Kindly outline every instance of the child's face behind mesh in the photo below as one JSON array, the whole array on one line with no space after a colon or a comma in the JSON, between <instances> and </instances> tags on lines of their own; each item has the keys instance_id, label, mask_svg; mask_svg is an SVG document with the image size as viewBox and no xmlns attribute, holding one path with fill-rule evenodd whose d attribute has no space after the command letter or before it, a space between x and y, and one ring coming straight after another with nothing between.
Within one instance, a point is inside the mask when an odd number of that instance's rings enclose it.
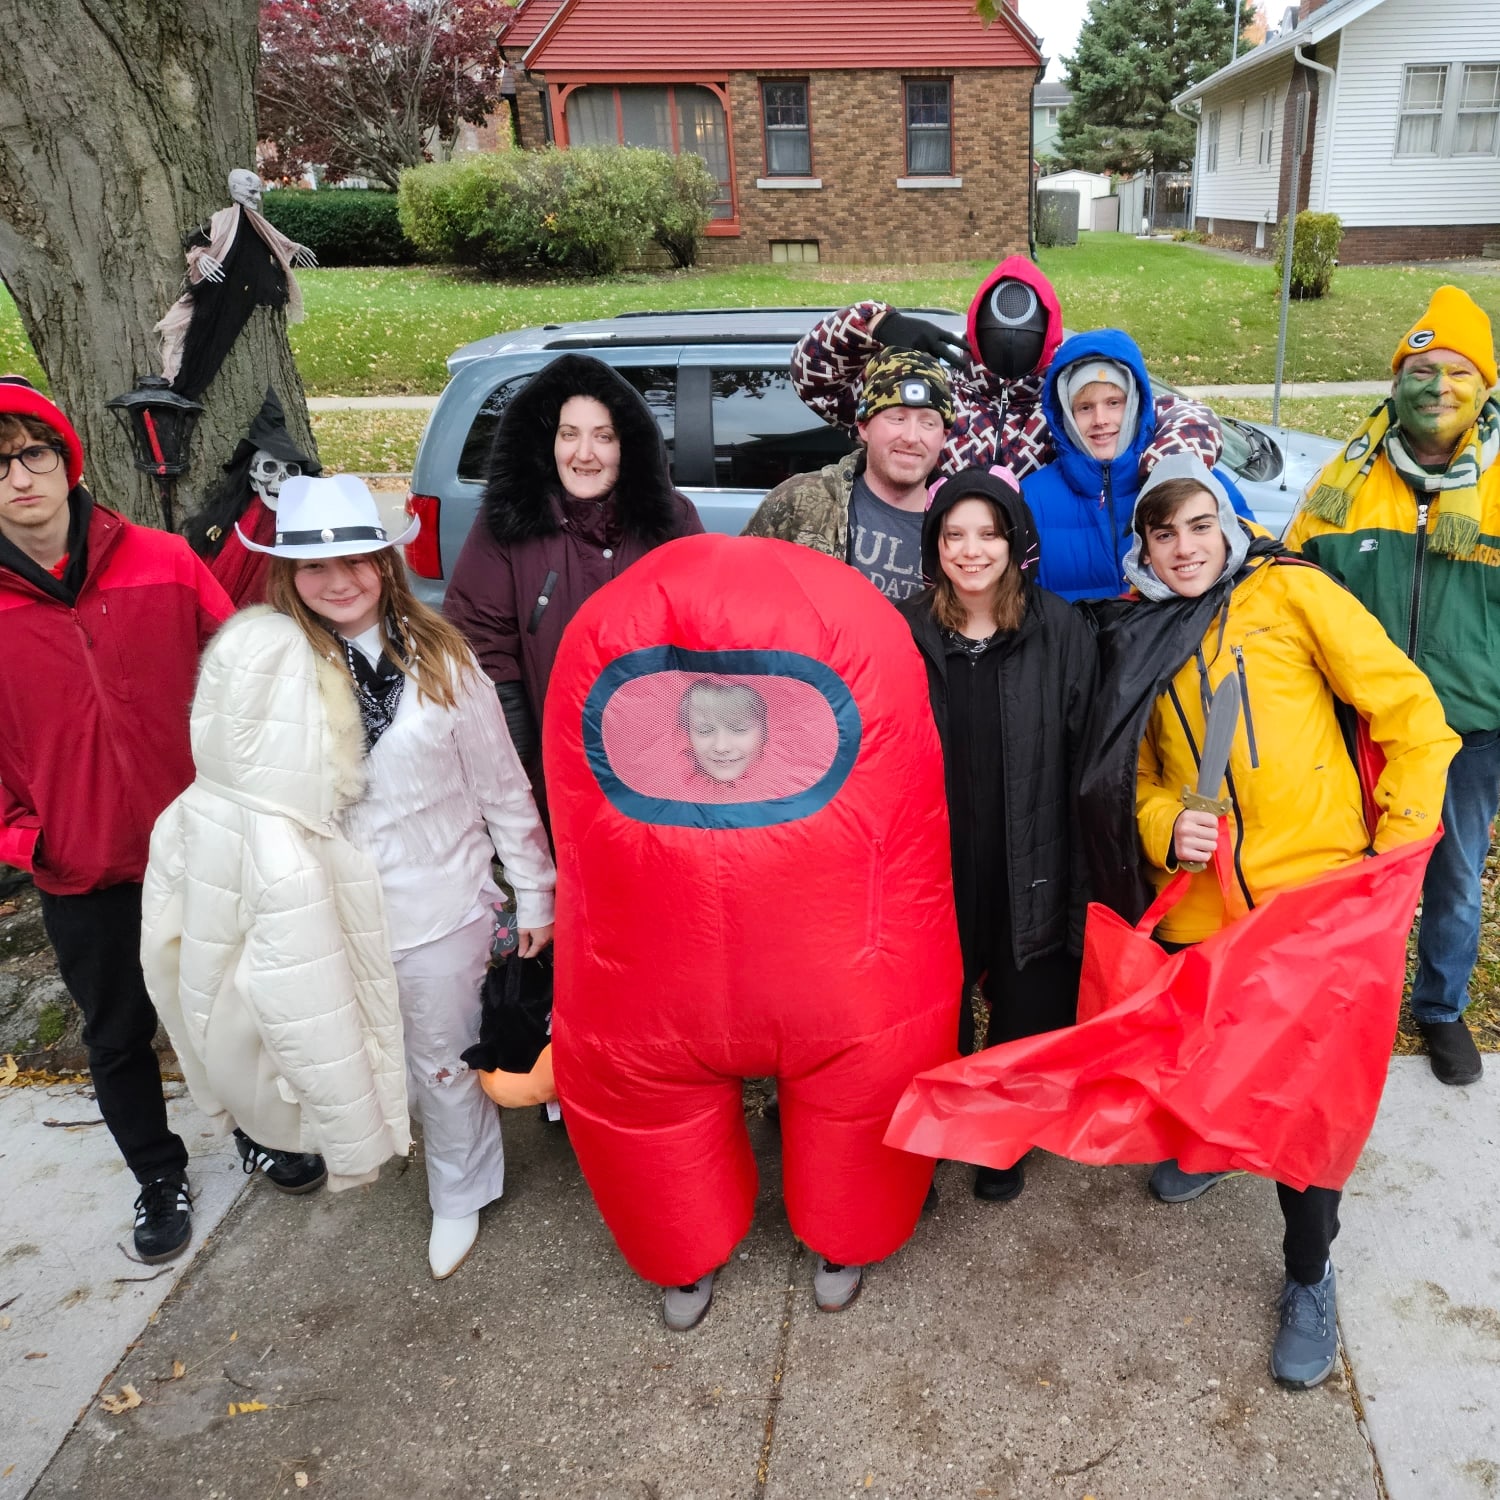
<instances>
[{"instance_id":1,"label":"child's face behind mesh","mask_svg":"<svg viewBox=\"0 0 1500 1500\"><path fill-rule=\"evenodd\" d=\"M764 706L750 689L738 688L724 689L697 687L689 691L684 709L690 748L697 767L719 784L732 784L741 778L759 758L765 746Z\"/></svg>"}]
</instances>

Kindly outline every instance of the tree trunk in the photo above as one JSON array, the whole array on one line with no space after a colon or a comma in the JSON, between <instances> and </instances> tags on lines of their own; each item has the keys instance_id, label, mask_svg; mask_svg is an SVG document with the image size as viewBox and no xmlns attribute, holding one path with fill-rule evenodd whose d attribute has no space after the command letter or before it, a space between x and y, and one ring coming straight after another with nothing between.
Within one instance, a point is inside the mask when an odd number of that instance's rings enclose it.
<instances>
[{"instance_id":1,"label":"tree trunk","mask_svg":"<svg viewBox=\"0 0 1500 1500\"><path fill-rule=\"evenodd\" d=\"M103 402L132 388L138 376L160 370L159 342L151 328L182 290L184 233L228 202L227 173L255 165L254 81L258 58L259 0L0 0L0 34L10 39L11 61L0 69L0 268L57 402L79 430L86 451L86 481L99 500L139 521L161 524L152 481L135 471L129 440ZM312 444L303 388L290 352L283 312L258 308L205 395L188 472L177 485L176 517L190 514L258 410L268 383L280 393L293 438Z\"/></svg>"}]
</instances>

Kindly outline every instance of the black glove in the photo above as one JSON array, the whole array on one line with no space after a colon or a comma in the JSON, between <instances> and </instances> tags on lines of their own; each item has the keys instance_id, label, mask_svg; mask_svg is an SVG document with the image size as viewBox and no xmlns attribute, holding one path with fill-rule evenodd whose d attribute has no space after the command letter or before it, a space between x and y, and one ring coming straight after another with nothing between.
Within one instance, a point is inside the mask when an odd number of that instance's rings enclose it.
<instances>
[{"instance_id":1,"label":"black glove","mask_svg":"<svg viewBox=\"0 0 1500 1500\"><path fill-rule=\"evenodd\" d=\"M968 356L967 346L961 337L950 334L932 322L891 308L882 316L873 334L884 346L912 350L933 356L952 365L961 365Z\"/></svg>"},{"instance_id":2,"label":"black glove","mask_svg":"<svg viewBox=\"0 0 1500 1500\"><path fill-rule=\"evenodd\" d=\"M530 707L524 687L520 682L509 681L496 683L496 689L513 745L523 765L530 764L539 749L536 721Z\"/></svg>"}]
</instances>

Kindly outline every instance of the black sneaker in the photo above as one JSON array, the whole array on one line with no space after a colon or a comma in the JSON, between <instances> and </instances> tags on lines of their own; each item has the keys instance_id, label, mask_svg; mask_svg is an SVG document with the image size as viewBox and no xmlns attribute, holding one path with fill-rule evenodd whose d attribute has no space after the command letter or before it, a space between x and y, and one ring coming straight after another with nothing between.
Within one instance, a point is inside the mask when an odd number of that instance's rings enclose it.
<instances>
[{"instance_id":1,"label":"black sneaker","mask_svg":"<svg viewBox=\"0 0 1500 1500\"><path fill-rule=\"evenodd\" d=\"M186 1249L191 1239L191 1204L185 1173L176 1172L144 1184L135 1202L134 1245L138 1258L145 1263L157 1263L173 1259Z\"/></svg>"},{"instance_id":2,"label":"black sneaker","mask_svg":"<svg viewBox=\"0 0 1500 1500\"><path fill-rule=\"evenodd\" d=\"M1452 1086L1464 1086L1478 1081L1483 1071L1482 1060L1465 1020L1461 1017L1448 1022L1418 1022L1418 1029L1427 1045L1432 1071L1439 1082Z\"/></svg>"},{"instance_id":3,"label":"black sneaker","mask_svg":"<svg viewBox=\"0 0 1500 1500\"><path fill-rule=\"evenodd\" d=\"M326 1181L327 1172L323 1157L315 1154L286 1152L262 1146L237 1128L234 1133L244 1172L248 1175L260 1170L275 1188L285 1193L296 1195L314 1191Z\"/></svg>"}]
</instances>

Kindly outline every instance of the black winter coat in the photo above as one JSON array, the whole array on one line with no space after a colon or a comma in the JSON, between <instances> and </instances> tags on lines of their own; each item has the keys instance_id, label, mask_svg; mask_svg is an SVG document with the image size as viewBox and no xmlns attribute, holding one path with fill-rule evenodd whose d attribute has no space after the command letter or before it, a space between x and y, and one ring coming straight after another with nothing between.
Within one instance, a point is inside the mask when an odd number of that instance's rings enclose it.
<instances>
[{"instance_id":1,"label":"black winter coat","mask_svg":"<svg viewBox=\"0 0 1500 1500\"><path fill-rule=\"evenodd\" d=\"M999 688L991 722L1000 738L1001 788L955 787L951 780L955 759L949 711L949 673L981 669L950 655L933 613L931 588L897 605L910 626L926 665L932 708L949 774L949 813L969 811L977 826L954 828L956 905L1009 929L1015 967L1064 949L1080 954L1087 899L1076 820L1074 791L1079 753L1096 683L1097 655L1090 625L1065 600L1035 586L1036 531L1025 501L1007 491L994 497L1006 512L1014 559L1029 559L1024 576L1025 612L1020 626L988 648L998 656L998 671L985 676ZM929 577L936 573L936 536L941 516L956 500L940 491L924 529L924 559ZM997 866L1008 876L1002 889L971 890L972 871L998 868L983 846L996 839L1003 841L1005 857ZM982 733L984 705L978 705L973 728ZM965 952L966 971L973 969L972 954Z\"/></svg>"}]
</instances>

